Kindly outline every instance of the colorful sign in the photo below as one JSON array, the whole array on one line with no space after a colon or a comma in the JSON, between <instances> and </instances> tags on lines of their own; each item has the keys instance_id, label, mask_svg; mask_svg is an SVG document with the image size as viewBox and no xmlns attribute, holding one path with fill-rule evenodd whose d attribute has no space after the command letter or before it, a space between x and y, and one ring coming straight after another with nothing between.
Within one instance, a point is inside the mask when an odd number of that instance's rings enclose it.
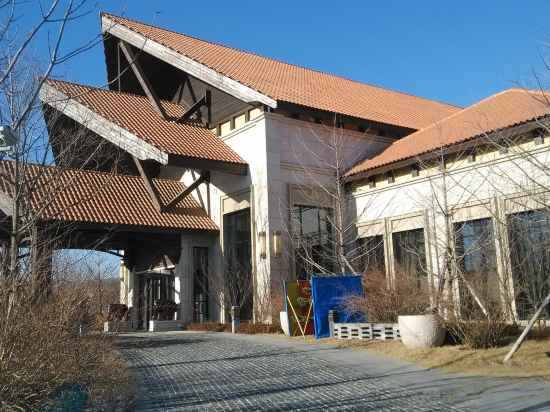
<instances>
[{"instance_id":1,"label":"colorful sign","mask_svg":"<svg viewBox=\"0 0 550 412\"><path fill-rule=\"evenodd\" d=\"M296 280L294 281L288 281L285 283L286 295L286 308L289 320L291 336L299 336L312 335L314 331L312 302L310 282L305 280Z\"/></svg>"}]
</instances>

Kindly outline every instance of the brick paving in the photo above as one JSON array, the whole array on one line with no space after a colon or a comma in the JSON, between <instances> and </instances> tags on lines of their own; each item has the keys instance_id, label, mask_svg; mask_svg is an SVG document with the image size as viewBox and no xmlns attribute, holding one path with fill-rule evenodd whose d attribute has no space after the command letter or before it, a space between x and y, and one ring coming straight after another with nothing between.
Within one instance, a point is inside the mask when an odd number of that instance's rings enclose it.
<instances>
[{"instance_id":1,"label":"brick paving","mask_svg":"<svg viewBox=\"0 0 550 412\"><path fill-rule=\"evenodd\" d=\"M320 346L314 348L302 346L280 346L267 341L248 339L236 339L225 334L205 333L180 333L157 335L128 335L121 340L120 345L123 354L128 360L135 374L138 386L138 396L136 407L138 411L206 410L211 411L239 411L250 410L267 411L304 410L415 411L453 411L466 410L454 406L452 401L428 389L424 390L417 388L410 390L400 384L389 374L381 374L367 368L347 365L323 357L323 351L331 350Z\"/></svg>"}]
</instances>

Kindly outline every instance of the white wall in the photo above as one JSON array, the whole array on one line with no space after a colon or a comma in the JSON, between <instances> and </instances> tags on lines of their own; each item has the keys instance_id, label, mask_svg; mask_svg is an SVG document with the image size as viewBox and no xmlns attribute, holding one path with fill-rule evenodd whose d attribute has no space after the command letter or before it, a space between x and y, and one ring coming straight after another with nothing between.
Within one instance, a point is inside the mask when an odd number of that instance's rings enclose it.
<instances>
[{"instance_id":1,"label":"white wall","mask_svg":"<svg viewBox=\"0 0 550 412\"><path fill-rule=\"evenodd\" d=\"M451 215L451 222L457 222L491 217L496 230L503 235L496 239L497 261L499 276L510 281L509 253L500 253L506 240L506 215L518 211L549 207L550 171L550 146L546 138L544 144L534 145L532 138L527 138L520 145L510 148L508 153L501 153L493 148L480 149L474 161L469 161L465 155L447 163L445 176L435 166L420 170L419 177L412 177L410 167L395 170L395 183L388 183L385 175L375 176L376 188L370 188L366 180L356 183L352 194L356 207L356 219L359 230L364 236L384 233L388 238L385 251L387 258L391 259L391 233L416 227L424 227L427 247L428 267L434 275L439 274L442 266L445 246L449 244L445 237L445 220L442 213L446 201Z\"/></svg>"},{"instance_id":2,"label":"white wall","mask_svg":"<svg viewBox=\"0 0 550 412\"><path fill-rule=\"evenodd\" d=\"M255 271L256 301L261 302L272 287L281 288L280 280L294 276L287 256L274 257L273 252L273 233L280 230L283 234L288 230L289 195L289 185L303 185L313 187L334 182L333 174L336 154L327 149L327 143L335 137L333 128L294 119L271 113L264 113L222 137L225 143L235 150L249 165L248 176L239 176L218 172L211 172L209 206L208 202L207 185L202 185L192 194L210 213L212 220L222 229L222 203L229 198L239 199L250 190L253 254ZM367 135L353 131L338 129L336 137L342 140L341 148L345 162L343 167L349 167L360 159L378 153L390 143L390 139ZM198 176L198 172L169 167L162 170L161 176L169 178L179 178L189 186ZM192 280L186 277L189 271L183 262L177 269L181 282L182 306L190 306L190 297L183 289L192 288ZM211 245L212 259L209 263L212 270L221 270L222 243L223 233ZM266 232L266 258L260 258L259 232ZM186 248L190 248L197 237L185 235ZM182 262L189 256L182 250Z\"/></svg>"}]
</instances>

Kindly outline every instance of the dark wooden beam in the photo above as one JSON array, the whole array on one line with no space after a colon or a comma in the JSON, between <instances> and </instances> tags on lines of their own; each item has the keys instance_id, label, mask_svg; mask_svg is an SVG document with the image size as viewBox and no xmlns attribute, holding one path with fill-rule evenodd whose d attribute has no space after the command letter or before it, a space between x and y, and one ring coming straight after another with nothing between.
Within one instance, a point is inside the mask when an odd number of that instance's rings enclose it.
<instances>
[{"instance_id":1,"label":"dark wooden beam","mask_svg":"<svg viewBox=\"0 0 550 412\"><path fill-rule=\"evenodd\" d=\"M156 94L149 81L138 62L136 56L129 45L122 41L119 41L119 46L126 58L128 62L140 84L145 93L149 99L152 105L159 114L166 120L167 116L165 111L161 104L160 100Z\"/></svg>"},{"instance_id":2,"label":"dark wooden beam","mask_svg":"<svg viewBox=\"0 0 550 412\"><path fill-rule=\"evenodd\" d=\"M149 177L144 169L142 162L133 155L132 158L138 170L138 171L144 182L144 184L155 207L160 213L162 210L162 205L158 194L156 189L153 184L151 178Z\"/></svg>"},{"instance_id":3,"label":"dark wooden beam","mask_svg":"<svg viewBox=\"0 0 550 412\"><path fill-rule=\"evenodd\" d=\"M205 170L218 171L238 175L246 175L248 172L248 164L236 163L214 160L189 157L169 154L168 157L168 165L198 170Z\"/></svg>"},{"instance_id":4,"label":"dark wooden beam","mask_svg":"<svg viewBox=\"0 0 550 412\"><path fill-rule=\"evenodd\" d=\"M164 210L168 210L178 202L186 197L202 183L206 181L209 181L210 177L210 173L207 171L202 171L198 179L196 180L188 187L179 194L175 196L172 200L169 201Z\"/></svg>"},{"instance_id":5,"label":"dark wooden beam","mask_svg":"<svg viewBox=\"0 0 550 412\"><path fill-rule=\"evenodd\" d=\"M201 107L206 106L208 111L207 120L209 124L211 115L210 114L211 98L211 94L210 90L206 90L204 96L193 104L177 121L178 123L182 123L190 119L191 116L198 111Z\"/></svg>"}]
</instances>

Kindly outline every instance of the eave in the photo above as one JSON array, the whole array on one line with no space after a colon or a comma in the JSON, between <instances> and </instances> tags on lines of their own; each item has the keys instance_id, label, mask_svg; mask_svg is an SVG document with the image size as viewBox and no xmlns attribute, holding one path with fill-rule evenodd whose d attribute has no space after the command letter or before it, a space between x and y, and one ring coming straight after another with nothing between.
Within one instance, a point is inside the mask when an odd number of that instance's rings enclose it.
<instances>
[{"instance_id":1,"label":"eave","mask_svg":"<svg viewBox=\"0 0 550 412\"><path fill-rule=\"evenodd\" d=\"M140 34L122 25L115 22L106 15L101 15L102 33L111 35L165 62L238 99L249 104L253 104L260 103L272 108L277 108L277 101L272 98L237 81L221 74L207 66L196 61Z\"/></svg>"}]
</instances>

